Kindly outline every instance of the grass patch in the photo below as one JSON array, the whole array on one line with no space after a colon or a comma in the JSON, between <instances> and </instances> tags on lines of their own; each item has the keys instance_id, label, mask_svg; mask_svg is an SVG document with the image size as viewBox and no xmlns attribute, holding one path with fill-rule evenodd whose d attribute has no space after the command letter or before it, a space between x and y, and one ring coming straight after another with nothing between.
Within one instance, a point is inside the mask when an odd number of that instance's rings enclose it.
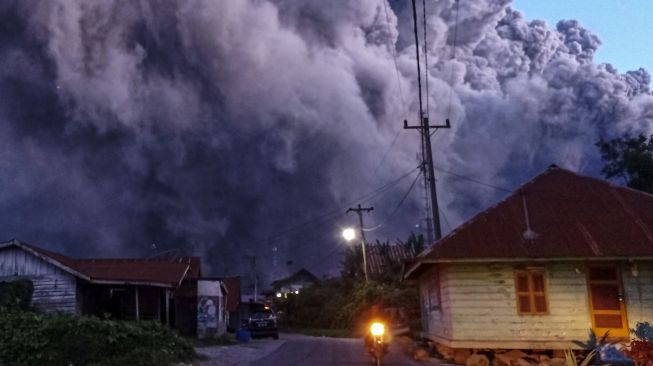
<instances>
[{"instance_id":1,"label":"grass patch","mask_svg":"<svg viewBox=\"0 0 653 366\"><path fill-rule=\"evenodd\" d=\"M325 329L313 328L301 329L292 328L288 329L284 329L283 332L290 333L300 334L319 337L345 338L357 338L358 336L352 331L348 329Z\"/></svg>"}]
</instances>

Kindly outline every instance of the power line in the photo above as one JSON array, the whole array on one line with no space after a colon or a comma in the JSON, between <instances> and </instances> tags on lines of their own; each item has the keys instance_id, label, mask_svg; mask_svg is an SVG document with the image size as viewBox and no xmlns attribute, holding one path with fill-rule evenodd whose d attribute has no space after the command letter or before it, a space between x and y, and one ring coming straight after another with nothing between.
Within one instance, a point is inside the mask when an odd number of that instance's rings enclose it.
<instances>
[{"instance_id":1,"label":"power line","mask_svg":"<svg viewBox=\"0 0 653 366\"><path fill-rule=\"evenodd\" d=\"M392 142L391 143L391 144L384 154L382 158L377 164L373 172L374 175L377 176L377 172L380 167L385 160L388 155L391 151L395 144L402 130L398 130L394 137Z\"/></svg>"},{"instance_id":2,"label":"power line","mask_svg":"<svg viewBox=\"0 0 653 366\"><path fill-rule=\"evenodd\" d=\"M416 183L420 176L420 174L417 174L415 178L411 184L409 188L402 197L401 199L395 208L391 213L384 221L384 222L372 228L367 228L362 230L367 232L374 231L386 224L398 211L410 193L413 189Z\"/></svg>"},{"instance_id":3,"label":"power line","mask_svg":"<svg viewBox=\"0 0 653 366\"><path fill-rule=\"evenodd\" d=\"M488 183L480 181L476 179L446 170L436 166L435 169L444 173L457 177L457 178L465 180L485 186L493 189L510 193L512 191L508 189L504 188Z\"/></svg>"},{"instance_id":4,"label":"power line","mask_svg":"<svg viewBox=\"0 0 653 366\"><path fill-rule=\"evenodd\" d=\"M426 105L426 116L429 116L430 110L430 104L429 81L428 60L427 37L426 4L426 0L422 0L423 6L423 34L424 38L423 43L424 65L425 71L424 70L425 78Z\"/></svg>"},{"instance_id":5,"label":"power line","mask_svg":"<svg viewBox=\"0 0 653 366\"><path fill-rule=\"evenodd\" d=\"M419 169L419 167L415 167L406 173L374 190L364 194L330 211L324 213L313 218L272 235L265 239L255 240L254 244L272 243L280 240L299 231L308 227L313 224L330 221L341 215L343 210L357 202L366 202L387 192L403 180Z\"/></svg>"},{"instance_id":6,"label":"power line","mask_svg":"<svg viewBox=\"0 0 653 366\"><path fill-rule=\"evenodd\" d=\"M404 120L404 129L419 129L422 136L422 151L425 162L424 167L425 179L428 183L430 193L429 197L431 202L431 214L433 225L435 239L441 238L441 231L438 206L435 176L433 161L431 141L431 128L449 128L450 124L449 119L446 119L446 125L437 126L430 125L428 116L424 114L422 101L421 72L419 50L419 46L416 4L416 0L412 0L413 27L415 40L415 48L416 56L418 89L419 109L419 114L420 124L417 126L408 126L407 120ZM429 232L429 240L430 238L430 230Z\"/></svg>"},{"instance_id":7,"label":"power line","mask_svg":"<svg viewBox=\"0 0 653 366\"><path fill-rule=\"evenodd\" d=\"M452 59L450 60L455 61L456 57L457 39L458 22L459 14L459 0L455 0L456 6L456 16L455 21L454 34L452 54ZM451 110L452 100L454 77L454 67L453 62L451 62L451 70L450 83L449 98L447 116L447 118L451 119Z\"/></svg>"},{"instance_id":8,"label":"power line","mask_svg":"<svg viewBox=\"0 0 653 366\"><path fill-rule=\"evenodd\" d=\"M396 47L390 42L390 38L388 38L388 47L390 51L393 58L393 62L396 73L396 77L397 85L399 92L403 110L404 119L407 119L408 111L407 105L401 85L401 79L400 72L398 66L396 51ZM377 176L377 172L379 168L383 163L391 151L397 141L401 132L401 128L396 134L393 139L390 145L383 155L381 159L377 164L373 172L374 175ZM391 33L389 15L386 2L388 0L381 0L383 5L385 14L386 22L386 29L389 36Z\"/></svg>"},{"instance_id":9,"label":"power line","mask_svg":"<svg viewBox=\"0 0 653 366\"><path fill-rule=\"evenodd\" d=\"M452 227L447 218L443 210L440 211L442 217L443 217L444 220L447 225L447 226L449 229L450 232L452 229Z\"/></svg>"}]
</instances>

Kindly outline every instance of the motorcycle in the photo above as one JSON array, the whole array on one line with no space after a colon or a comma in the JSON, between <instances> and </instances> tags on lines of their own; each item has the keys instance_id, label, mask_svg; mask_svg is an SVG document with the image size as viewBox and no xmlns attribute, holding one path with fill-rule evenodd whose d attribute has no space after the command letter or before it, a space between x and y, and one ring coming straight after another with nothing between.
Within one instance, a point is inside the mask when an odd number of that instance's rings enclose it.
<instances>
[{"instance_id":1,"label":"motorcycle","mask_svg":"<svg viewBox=\"0 0 653 366\"><path fill-rule=\"evenodd\" d=\"M385 325L380 322L373 322L370 327L370 344L368 344L368 351L375 361L376 366L381 366L383 356L387 353L388 349L388 345L387 340L385 333Z\"/></svg>"}]
</instances>

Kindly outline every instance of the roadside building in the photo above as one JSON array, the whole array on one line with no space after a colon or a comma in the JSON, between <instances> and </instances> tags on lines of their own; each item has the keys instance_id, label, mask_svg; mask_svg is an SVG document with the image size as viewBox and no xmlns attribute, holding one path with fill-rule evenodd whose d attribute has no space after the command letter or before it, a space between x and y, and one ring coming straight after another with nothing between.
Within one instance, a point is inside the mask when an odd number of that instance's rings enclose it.
<instances>
[{"instance_id":1,"label":"roadside building","mask_svg":"<svg viewBox=\"0 0 653 366\"><path fill-rule=\"evenodd\" d=\"M10 281L20 278L30 279L34 286L32 305L35 311L45 313L62 313L97 316L103 318L141 320L156 320L174 327L182 334L191 335L197 334L198 314L198 281L201 277L200 257L186 257L143 259L83 259L73 258L13 239L0 244L0 281Z\"/></svg>"},{"instance_id":2,"label":"roadside building","mask_svg":"<svg viewBox=\"0 0 653 366\"><path fill-rule=\"evenodd\" d=\"M421 293L423 336L449 349L554 349L579 348L575 341L587 339L589 328L601 336L608 330L612 338L626 338L637 323L653 320L653 196L552 166L494 206L478 214L419 255L417 259L405 272L405 278L419 283Z\"/></svg>"},{"instance_id":3,"label":"roadside building","mask_svg":"<svg viewBox=\"0 0 653 366\"><path fill-rule=\"evenodd\" d=\"M297 294L304 288L316 284L320 282L319 278L307 270L303 268L293 274L285 278L272 282L272 286L275 296L280 298L281 297L286 298L290 294Z\"/></svg>"}]
</instances>

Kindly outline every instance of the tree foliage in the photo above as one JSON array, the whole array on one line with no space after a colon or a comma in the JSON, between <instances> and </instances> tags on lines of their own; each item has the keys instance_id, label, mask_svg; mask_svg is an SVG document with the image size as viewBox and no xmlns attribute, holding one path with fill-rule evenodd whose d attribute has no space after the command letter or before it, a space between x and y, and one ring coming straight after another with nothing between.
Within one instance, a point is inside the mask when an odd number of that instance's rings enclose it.
<instances>
[{"instance_id":1,"label":"tree foliage","mask_svg":"<svg viewBox=\"0 0 653 366\"><path fill-rule=\"evenodd\" d=\"M296 328L348 329L354 331L359 327L362 314L375 305L387 308L399 309L409 319L419 319L419 292L415 286L408 285L401 281L403 260L385 255L382 273L370 273L370 281L366 284L362 264L362 252L359 245L348 249L341 264L341 277L327 279L316 285L302 289L299 294L289 294L287 298L276 300L276 306L285 327ZM411 235L406 241L399 241L395 244L403 246L414 256L424 249L424 241L422 236ZM384 248L389 249L390 243L377 242L383 256ZM419 327L419 320L413 326Z\"/></svg>"},{"instance_id":2,"label":"tree foliage","mask_svg":"<svg viewBox=\"0 0 653 366\"><path fill-rule=\"evenodd\" d=\"M605 141L601 139L596 145L599 147L602 159L605 163L601 172L607 179L618 177L624 179L627 185L632 188L650 193L653 193L653 136L647 138L643 134L636 137L624 137Z\"/></svg>"}]
</instances>

